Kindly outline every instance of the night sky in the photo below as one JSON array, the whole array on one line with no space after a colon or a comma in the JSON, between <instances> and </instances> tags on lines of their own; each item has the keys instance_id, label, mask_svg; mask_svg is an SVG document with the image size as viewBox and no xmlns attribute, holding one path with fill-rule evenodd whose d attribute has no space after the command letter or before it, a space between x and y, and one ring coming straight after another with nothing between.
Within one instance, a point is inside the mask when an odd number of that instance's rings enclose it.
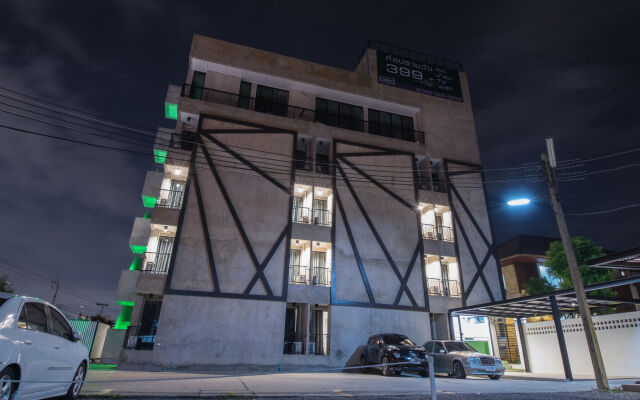
<instances>
[{"instance_id":1,"label":"night sky","mask_svg":"<svg viewBox=\"0 0 640 400\"><path fill-rule=\"evenodd\" d=\"M5 0L0 3L0 86L63 105L155 130L157 126L173 127L171 121L163 119L163 102L168 84L181 84L185 77L192 34L196 33L352 71L368 37L462 62L468 76L484 168L516 167L538 162L547 136L555 137L558 160L586 159L640 148L640 53L638 44L640 13L636 2L555 1L363 2L242 1L208 2L107 1L103 2ZM53 292L48 277L58 277L63 285L57 301L67 313L96 313L98 300L112 305L105 313L116 316L115 292L121 270L128 268L132 255L127 246L134 217L144 215L140 195L146 171L156 167L152 160L117 152L104 151L0 128L0 256L19 264L20 273L0 264L0 275L7 275L17 291L50 300ZM639 203L640 150L613 157L579 163L562 171L564 178L581 178L561 183L562 199L566 214L609 210ZM490 206L499 243L519 233L558 236L544 184L537 182L535 172L508 170L488 172ZM613 251L640 246L640 206L609 213L567 217L572 235L582 235ZM0 124L109 145L128 146L9 115L5 111L28 114L0 103ZM541 197L531 206L518 209L504 207L504 202L515 196ZM4 97L0 102L25 107ZM1 96L15 96L1 89Z\"/></svg>"}]
</instances>

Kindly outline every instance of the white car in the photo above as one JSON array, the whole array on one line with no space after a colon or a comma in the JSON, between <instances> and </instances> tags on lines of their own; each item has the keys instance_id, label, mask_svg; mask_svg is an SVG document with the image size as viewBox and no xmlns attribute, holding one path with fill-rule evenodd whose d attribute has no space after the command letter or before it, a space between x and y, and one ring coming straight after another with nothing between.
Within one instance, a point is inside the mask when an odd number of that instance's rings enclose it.
<instances>
[{"instance_id":1,"label":"white car","mask_svg":"<svg viewBox=\"0 0 640 400\"><path fill-rule=\"evenodd\" d=\"M77 398L89 364L87 348L80 342L81 336L79 332L72 329L68 321L59 310L50 304L39 299L0 292L0 400L27 400L63 396L69 400ZM12 383L13 379L22 381Z\"/></svg>"}]
</instances>

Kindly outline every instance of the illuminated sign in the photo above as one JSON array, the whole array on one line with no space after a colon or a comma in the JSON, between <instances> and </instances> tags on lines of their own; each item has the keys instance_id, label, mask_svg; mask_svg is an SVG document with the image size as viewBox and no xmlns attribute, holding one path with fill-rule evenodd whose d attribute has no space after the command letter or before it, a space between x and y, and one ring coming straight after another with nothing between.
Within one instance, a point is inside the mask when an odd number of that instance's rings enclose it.
<instances>
[{"instance_id":1,"label":"illuminated sign","mask_svg":"<svg viewBox=\"0 0 640 400\"><path fill-rule=\"evenodd\" d=\"M378 79L379 83L385 84L426 94L458 101L463 101L459 73L457 70L451 69L409 59L377 50L377 61Z\"/></svg>"}]
</instances>

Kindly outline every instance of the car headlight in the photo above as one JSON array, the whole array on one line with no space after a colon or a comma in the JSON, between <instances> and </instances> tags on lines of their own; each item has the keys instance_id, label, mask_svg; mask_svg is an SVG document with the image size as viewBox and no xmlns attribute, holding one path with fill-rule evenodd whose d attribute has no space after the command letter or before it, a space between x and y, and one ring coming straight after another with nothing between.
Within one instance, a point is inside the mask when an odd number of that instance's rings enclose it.
<instances>
[{"instance_id":1,"label":"car headlight","mask_svg":"<svg viewBox=\"0 0 640 400\"><path fill-rule=\"evenodd\" d=\"M480 363L480 359L477 357L469 357L468 360L470 364L470 365L474 366L478 366L482 363Z\"/></svg>"},{"instance_id":2,"label":"car headlight","mask_svg":"<svg viewBox=\"0 0 640 400\"><path fill-rule=\"evenodd\" d=\"M400 358L401 356L399 352L394 352L393 354L395 358Z\"/></svg>"},{"instance_id":3,"label":"car headlight","mask_svg":"<svg viewBox=\"0 0 640 400\"><path fill-rule=\"evenodd\" d=\"M503 365L502 362L499 358L496 358L495 361L496 366L501 366Z\"/></svg>"}]
</instances>

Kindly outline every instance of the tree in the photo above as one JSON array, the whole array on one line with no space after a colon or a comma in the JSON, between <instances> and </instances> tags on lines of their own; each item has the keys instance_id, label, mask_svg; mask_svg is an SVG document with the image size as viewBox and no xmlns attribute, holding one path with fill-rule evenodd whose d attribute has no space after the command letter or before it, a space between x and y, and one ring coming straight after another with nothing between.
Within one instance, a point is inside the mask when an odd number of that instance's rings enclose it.
<instances>
[{"instance_id":1,"label":"tree","mask_svg":"<svg viewBox=\"0 0 640 400\"><path fill-rule=\"evenodd\" d=\"M609 269L599 268L592 268L587 266L587 260L605 255L603 249L588 239L583 237L573 237L572 244L584 285L588 285L606 281L615 278ZM549 268L552 275L560 280L560 288L565 289L572 288L573 286L569 269L562 242L556 241L550 244L550 248L546 253L547 258L545 265ZM592 292L589 294L609 297L613 297L617 294L610 289L606 289Z\"/></svg>"},{"instance_id":2,"label":"tree","mask_svg":"<svg viewBox=\"0 0 640 400\"><path fill-rule=\"evenodd\" d=\"M525 287L525 289L528 295L533 295L550 293L554 291L555 289L545 278L541 277L531 277Z\"/></svg>"},{"instance_id":3,"label":"tree","mask_svg":"<svg viewBox=\"0 0 640 400\"><path fill-rule=\"evenodd\" d=\"M7 277L5 276L0 276L0 292L4 292L13 293L14 291L12 287L11 287Z\"/></svg>"}]
</instances>

